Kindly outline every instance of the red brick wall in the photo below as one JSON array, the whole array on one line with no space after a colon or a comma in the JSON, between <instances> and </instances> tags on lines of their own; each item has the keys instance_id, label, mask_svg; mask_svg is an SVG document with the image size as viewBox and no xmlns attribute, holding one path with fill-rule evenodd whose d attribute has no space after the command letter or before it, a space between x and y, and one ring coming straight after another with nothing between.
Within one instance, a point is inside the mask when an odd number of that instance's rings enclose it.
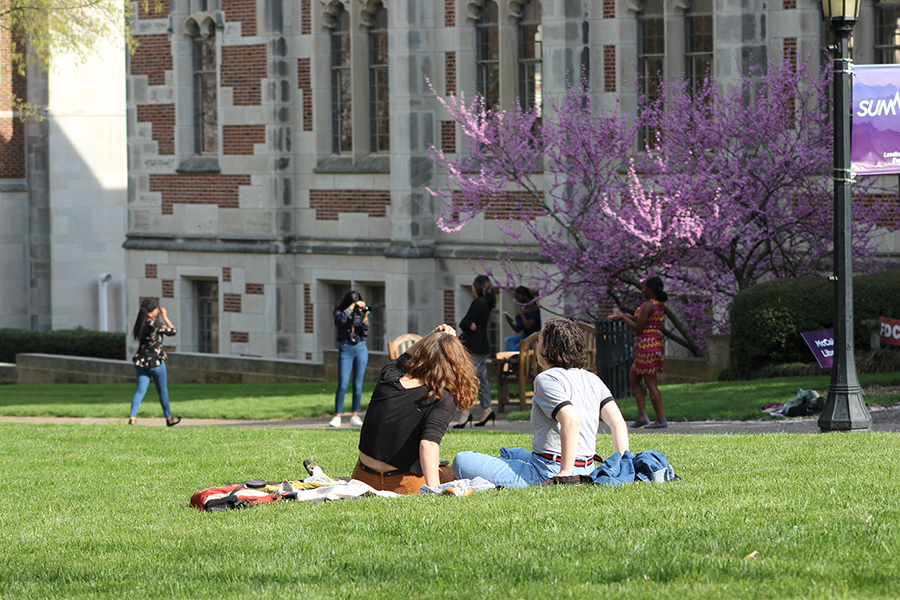
<instances>
[{"instance_id":1,"label":"red brick wall","mask_svg":"<svg viewBox=\"0 0 900 600\"><path fill-rule=\"evenodd\" d=\"M301 8L301 34L306 35L311 34L311 23L310 0L301 0L300 6Z\"/></svg>"},{"instance_id":2,"label":"red brick wall","mask_svg":"<svg viewBox=\"0 0 900 600\"><path fill-rule=\"evenodd\" d=\"M364 213L372 217L387 217L386 209L390 204L390 190L310 190L310 208L316 209L316 220L338 220L338 213Z\"/></svg>"},{"instance_id":3,"label":"red brick wall","mask_svg":"<svg viewBox=\"0 0 900 600\"><path fill-rule=\"evenodd\" d=\"M0 119L0 179L21 179L25 177L25 147L24 124L18 117ZM10 110L11 106L7 104L2 110Z\"/></svg>"},{"instance_id":4,"label":"red brick wall","mask_svg":"<svg viewBox=\"0 0 900 600\"><path fill-rule=\"evenodd\" d=\"M266 45L252 45L248 46L222 46L221 87L233 87L233 106L255 106L261 104L261 79L267 77L266 60Z\"/></svg>"},{"instance_id":5,"label":"red brick wall","mask_svg":"<svg viewBox=\"0 0 900 600\"><path fill-rule=\"evenodd\" d=\"M441 121L441 150L446 153L456 153L456 121Z\"/></svg>"},{"instance_id":6,"label":"red brick wall","mask_svg":"<svg viewBox=\"0 0 900 600\"><path fill-rule=\"evenodd\" d=\"M787 38L784 38L783 47L784 56L789 62L793 70L797 70L797 38L791 37Z\"/></svg>"},{"instance_id":7,"label":"red brick wall","mask_svg":"<svg viewBox=\"0 0 900 600\"><path fill-rule=\"evenodd\" d=\"M523 214L527 214L532 217L543 216L546 212L522 201L526 198L531 198L530 192L506 192L503 199L493 200L485 212L485 218L495 220L518 220Z\"/></svg>"},{"instance_id":8,"label":"red brick wall","mask_svg":"<svg viewBox=\"0 0 900 600\"><path fill-rule=\"evenodd\" d=\"M238 21L242 25L241 30L243 38L244 37L257 35L256 0L222 0L222 10L225 11L227 22L233 22Z\"/></svg>"},{"instance_id":9,"label":"red brick wall","mask_svg":"<svg viewBox=\"0 0 900 600\"><path fill-rule=\"evenodd\" d=\"M162 298L174 298L174 280L162 280Z\"/></svg>"},{"instance_id":10,"label":"red brick wall","mask_svg":"<svg viewBox=\"0 0 900 600\"><path fill-rule=\"evenodd\" d=\"M604 19L615 18L615 0L603 0L602 14Z\"/></svg>"},{"instance_id":11,"label":"red brick wall","mask_svg":"<svg viewBox=\"0 0 900 600\"><path fill-rule=\"evenodd\" d=\"M445 95L455 95L456 91L456 52L447 52L445 55Z\"/></svg>"},{"instance_id":12,"label":"red brick wall","mask_svg":"<svg viewBox=\"0 0 900 600\"><path fill-rule=\"evenodd\" d=\"M314 333L314 315L313 306L311 300L311 289L310 284L304 284L303 288L304 306L304 333Z\"/></svg>"},{"instance_id":13,"label":"red brick wall","mask_svg":"<svg viewBox=\"0 0 900 600\"><path fill-rule=\"evenodd\" d=\"M9 178L20 179L25 177L25 146L24 123L18 118L11 117L0 119L0 178ZM27 83L25 77L21 76L8 57L12 47L12 42L8 32L0 29L0 111L13 111L14 99L24 99L27 94Z\"/></svg>"},{"instance_id":14,"label":"red brick wall","mask_svg":"<svg viewBox=\"0 0 900 600\"><path fill-rule=\"evenodd\" d=\"M265 125L225 125L223 128L223 153L226 155L253 155L253 145L265 143Z\"/></svg>"},{"instance_id":15,"label":"red brick wall","mask_svg":"<svg viewBox=\"0 0 900 600\"><path fill-rule=\"evenodd\" d=\"M249 343L249 332L239 332L231 331L230 338L232 343Z\"/></svg>"},{"instance_id":16,"label":"red brick wall","mask_svg":"<svg viewBox=\"0 0 900 600\"><path fill-rule=\"evenodd\" d=\"M455 326L455 295L453 290L443 290L443 322Z\"/></svg>"},{"instance_id":17,"label":"red brick wall","mask_svg":"<svg viewBox=\"0 0 900 600\"><path fill-rule=\"evenodd\" d=\"M238 313L242 312L241 305L241 294L224 293L223 296L223 312L231 312Z\"/></svg>"},{"instance_id":18,"label":"red brick wall","mask_svg":"<svg viewBox=\"0 0 900 600\"><path fill-rule=\"evenodd\" d=\"M157 279L158 269L156 264L145 264L145 279Z\"/></svg>"},{"instance_id":19,"label":"red brick wall","mask_svg":"<svg viewBox=\"0 0 900 600\"><path fill-rule=\"evenodd\" d=\"M165 81L165 72L173 69L172 62L171 47L168 36L164 34L157 35L145 35L137 36L138 46L130 62L130 75L147 75L149 85L163 85Z\"/></svg>"},{"instance_id":20,"label":"red brick wall","mask_svg":"<svg viewBox=\"0 0 900 600\"><path fill-rule=\"evenodd\" d=\"M608 45L603 47L604 55L604 92L616 92L616 46Z\"/></svg>"},{"instance_id":21,"label":"red brick wall","mask_svg":"<svg viewBox=\"0 0 900 600\"><path fill-rule=\"evenodd\" d=\"M232 278L231 269L230 267L223 267L222 272L222 281L225 282L231 282Z\"/></svg>"},{"instance_id":22,"label":"red brick wall","mask_svg":"<svg viewBox=\"0 0 900 600\"><path fill-rule=\"evenodd\" d=\"M783 0L783 9L788 10L792 9L796 9L796 0Z\"/></svg>"},{"instance_id":23,"label":"red brick wall","mask_svg":"<svg viewBox=\"0 0 900 600\"><path fill-rule=\"evenodd\" d=\"M444 0L444 27L455 27L455 0Z\"/></svg>"},{"instance_id":24,"label":"red brick wall","mask_svg":"<svg viewBox=\"0 0 900 600\"><path fill-rule=\"evenodd\" d=\"M239 185L250 185L251 180L249 175L191 174L149 174L149 186L151 192L162 192L162 214L172 214L172 208L175 203L188 204L214 204L222 208L239 208Z\"/></svg>"},{"instance_id":25,"label":"red brick wall","mask_svg":"<svg viewBox=\"0 0 900 600\"><path fill-rule=\"evenodd\" d=\"M264 295L264 284L245 283L245 294Z\"/></svg>"},{"instance_id":26,"label":"red brick wall","mask_svg":"<svg viewBox=\"0 0 900 600\"><path fill-rule=\"evenodd\" d=\"M138 19L141 20L167 19L168 15L167 10L169 7L169 2L160 2L159 11L157 11L157 0L149 0L146 4L143 0L138 2L137 13ZM145 4L147 5L145 9Z\"/></svg>"},{"instance_id":27,"label":"red brick wall","mask_svg":"<svg viewBox=\"0 0 900 600\"><path fill-rule=\"evenodd\" d=\"M298 60L298 87L303 93L302 105L303 117L303 131L313 131L313 111L310 64L310 58L302 58Z\"/></svg>"},{"instance_id":28,"label":"red brick wall","mask_svg":"<svg viewBox=\"0 0 900 600\"><path fill-rule=\"evenodd\" d=\"M150 122L152 125L152 139L158 142L158 151L160 155L170 155L174 154L174 140L175 108L175 104L157 104L153 105L141 105L137 106L137 122Z\"/></svg>"}]
</instances>

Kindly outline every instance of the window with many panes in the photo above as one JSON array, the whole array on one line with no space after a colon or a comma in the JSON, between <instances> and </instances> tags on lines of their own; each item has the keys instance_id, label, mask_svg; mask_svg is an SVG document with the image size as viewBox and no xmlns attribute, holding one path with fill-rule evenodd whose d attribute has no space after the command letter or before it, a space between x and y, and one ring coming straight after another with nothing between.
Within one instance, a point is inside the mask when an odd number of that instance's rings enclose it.
<instances>
[{"instance_id":1,"label":"window with many panes","mask_svg":"<svg viewBox=\"0 0 900 600\"><path fill-rule=\"evenodd\" d=\"M332 99L332 153L337 154L352 152L352 111L351 46L350 15L340 4L339 13L333 17L333 27L331 33L331 77Z\"/></svg>"},{"instance_id":2,"label":"window with many panes","mask_svg":"<svg viewBox=\"0 0 900 600\"><path fill-rule=\"evenodd\" d=\"M875 29L874 62L878 64L900 64L900 4L882 2L875 4Z\"/></svg>"},{"instance_id":3,"label":"window with many panes","mask_svg":"<svg viewBox=\"0 0 900 600\"><path fill-rule=\"evenodd\" d=\"M523 110L535 109L539 117L542 113L542 43L543 31L541 17L541 2L537 0L529 0L522 13L521 19L518 24L518 55L519 101Z\"/></svg>"},{"instance_id":4,"label":"window with many panes","mask_svg":"<svg viewBox=\"0 0 900 600\"><path fill-rule=\"evenodd\" d=\"M193 65L194 103L194 122L195 154L213 154L218 152L217 119L217 87L216 50L215 37L196 37L192 43Z\"/></svg>"},{"instance_id":5,"label":"window with many panes","mask_svg":"<svg viewBox=\"0 0 900 600\"><path fill-rule=\"evenodd\" d=\"M218 282L200 280L195 282L196 288L196 303L197 317L196 321L197 351L202 353L219 354L219 321Z\"/></svg>"},{"instance_id":6,"label":"window with many panes","mask_svg":"<svg viewBox=\"0 0 900 600\"><path fill-rule=\"evenodd\" d=\"M370 152L375 153L385 153L390 151L389 89L387 11L380 2L373 16L368 36L369 46L369 60L370 112L369 116L370 130Z\"/></svg>"},{"instance_id":7,"label":"window with many panes","mask_svg":"<svg viewBox=\"0 0 900 600\"><path fill-rule=\"evenodd\" d=\"M664 6L662 0L642 0L641 5L641 12L637 18L638 36L638 74L640 90L646 102L652 102L659 98L664 70L665 47L664 18ZM643 128L640 133L639 146L656 146L655 134L650 128Z\"/></svg>"},{"instance_id":8,"label":"window with many panes","mask_svg":"<svg viewBox=\"0 0 900 600\"><path fill-rule=\"evenodd\" d=\"M479 12L479 18L476 24L476 88L478 93L484 100L486 107L493 108L499 103L500 93L500 56L499 33L499 11L497 2L493 0L486 0Z\"/></svg>"},{"instance_id":9,"label":"window with many panes","mask_svg":"<svg viewBox=\"0 0 900 600\"><path fill-rule=\"evenodd\" d=\"M692 0L691 8L685 15L685 39L686 43L685 64L685 75L689 83L691 92L697 90L703 83L706 78L712 76L713 56L713 27L712 0Z\"/></svg>"}]
</instances>

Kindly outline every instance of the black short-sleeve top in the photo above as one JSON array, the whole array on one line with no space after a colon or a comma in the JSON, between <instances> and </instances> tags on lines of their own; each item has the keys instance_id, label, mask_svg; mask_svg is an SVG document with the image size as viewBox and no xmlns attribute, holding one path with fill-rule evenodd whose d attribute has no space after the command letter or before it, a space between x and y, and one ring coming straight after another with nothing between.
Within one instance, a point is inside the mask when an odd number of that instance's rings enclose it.
<instances>
[{"instance_id":1,"label":"black short-sleeve top","mask_svg":"<svg viewBox=\"0 0 900 600\"><path fill-rule=\"evenodd\" d=\"M405 353L397 359L388 363L383 369L366 411L366 417L360 433L359 450L368 456L393 466L398 470L406 472L419 460L419 444L421 440L428 440L439 444L456 410L455 397L444 389L440 398L426 398L428 391L425 386L407 389L401 385L400 380L404 373L403 366L410 357Z\"/></svg>"}]
</instances>

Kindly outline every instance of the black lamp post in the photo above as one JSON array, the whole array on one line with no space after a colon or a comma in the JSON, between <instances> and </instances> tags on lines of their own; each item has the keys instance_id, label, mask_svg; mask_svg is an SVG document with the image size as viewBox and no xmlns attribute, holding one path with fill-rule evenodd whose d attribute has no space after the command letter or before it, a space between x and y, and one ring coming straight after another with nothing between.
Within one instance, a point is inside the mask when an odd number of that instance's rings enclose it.
<instances>
[{"instance_id":1,"label":"black lamp post","mask_svg":"<svg viewBox=\"0 0 900 600\"><path fill-rule=\"evenodd\" d=\"M851 237L851 213L850 126L851 120L850 94L852 63L849 58L848 45L850 35L859 15L859 0L822 0L824 17L835 33L836 49L834 56L834 172L834 250L835 320L834 353L831 381L824 408L817 425L823 430L843 430L866 429L871 426L871 418L864 402L856 371L853 334L853 303Z\"/></svg>"}]
</instances>

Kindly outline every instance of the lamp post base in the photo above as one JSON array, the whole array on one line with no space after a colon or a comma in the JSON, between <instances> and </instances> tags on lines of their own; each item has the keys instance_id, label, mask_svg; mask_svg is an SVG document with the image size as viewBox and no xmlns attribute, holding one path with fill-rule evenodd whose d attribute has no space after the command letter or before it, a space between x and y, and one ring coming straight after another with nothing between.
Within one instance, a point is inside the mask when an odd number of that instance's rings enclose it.
<instances>
[{"instance_id":1,"label":"lamp post base","mask_svg":"<svg viewBox=\"0 0 900 600\"><path fill-rule=\"evenodd\" d=\"M861 388L857 387L835 386L829 388L826 402L821 415L818 420L818 425L821 430L826 431L853 430L867 429L871 426L872 420L864 401Z\"/></svg>"}]
</instances>

